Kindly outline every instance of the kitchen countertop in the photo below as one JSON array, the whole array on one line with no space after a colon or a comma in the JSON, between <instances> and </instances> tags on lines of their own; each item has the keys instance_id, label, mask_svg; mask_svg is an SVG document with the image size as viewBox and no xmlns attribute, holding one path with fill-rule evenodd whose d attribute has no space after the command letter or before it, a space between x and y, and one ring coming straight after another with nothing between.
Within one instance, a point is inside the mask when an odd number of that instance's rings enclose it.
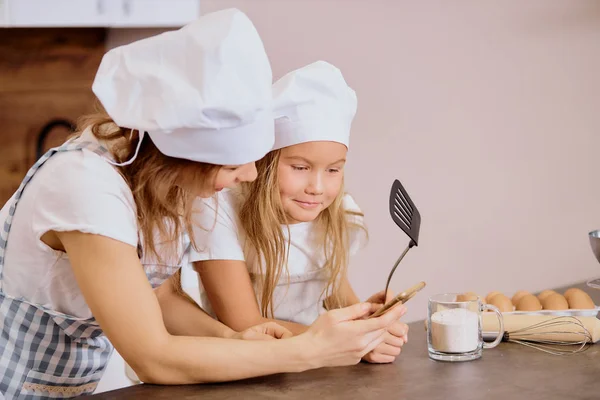
<instances>
[{"instance_id":1,"label":"kitchen countertop","mask_svg":"<svg viewBox=\"0 0 600 400\"><path fill-rule=\"evenodd\" d=\"M200 398L204 400L237 398L242 399L322 399L337 398L346 400L355 399L458 399L462 400L479 399L526 399L530 400L558 398L571 399L600 399L600 343L589 347L585 352L569 356L554 356L518 344L503 343L494 349L485 350L482 358L475 361L459 363L436 362L429 359L427 353L426 336L423 321L410 324L409 342L405 347L402 354L393 364L381 365L360 364L355 366L315 370L297 374L282 374L229 383L182 386L167 386L139 385L89 397L96 399L186 399ZM583 283L575 286L580 287L590 294L596 304L600 304L600 290L590 289Z\"/></svg>"}]
</instances>

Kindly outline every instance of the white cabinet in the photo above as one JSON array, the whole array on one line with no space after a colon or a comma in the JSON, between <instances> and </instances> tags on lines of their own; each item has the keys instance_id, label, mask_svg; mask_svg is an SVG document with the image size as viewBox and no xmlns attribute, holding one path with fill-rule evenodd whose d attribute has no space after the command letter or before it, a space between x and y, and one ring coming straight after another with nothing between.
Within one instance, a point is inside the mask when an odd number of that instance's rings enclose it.
<instances>
[{"instance_id":1,"label":"white cabinet","mask_svg":"<svg viewBox=\"0 0 600 400\"><path fill-rule=\"evenodd\" d=\"M7 3L7 0L0 0L0 27L4 27L8 26Z\"/></svg>"},{"instance_id":2,"label":"white cabinet","mask_svg":"<svg viewBox=\"0 0 600 400\"><path fill-rule=\"evenodd\" d=\"M75 0L7 0L8 16L10 26L15 27L68 27L77 26L81 27L98 26L106 26L110 21L109 9L110 3L115 0Z\"/></svg>"},{"instance_id":3,"label":"white cabinet","mask_svg":"<svg viewBox=\"0 0 600 400\"><path fill-rule=\"evenodd\" d=\"M2 12L4 12L6 25L14 27L178 27L194 20L199 17L200 0L0 0L0 25L2 25Z\"/></svg>"},{"instance_id":4,"label":"white cabinet","mask_svg":"<svg viewBox=\"0 0 600 400\"><path fill-rule=\"evenodd\" d=\"M116 27L168 27L181 26L198 18L200 13L198 0L121 0L121 10L115 13L117 17L111 26Z\"/></svg>"}]
</instances>

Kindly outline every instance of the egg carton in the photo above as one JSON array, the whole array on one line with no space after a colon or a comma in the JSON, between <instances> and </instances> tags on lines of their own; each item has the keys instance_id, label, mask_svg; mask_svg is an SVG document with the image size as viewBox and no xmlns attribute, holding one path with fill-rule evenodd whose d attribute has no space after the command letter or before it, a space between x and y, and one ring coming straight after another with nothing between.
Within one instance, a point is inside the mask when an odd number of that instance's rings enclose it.
<instances>
[{"instance_id":1,"label":"egg carton","mask_svg":"<svg viewBox=\"0 0 600 400\"><path fill-rule=\"evenodd\" d=\"M557 310L550 310L528 311L522 311L502 312L503 315L544 315L567 316L595 317L596 317L600 311L600 306L596 306L595 308L591 309L579 309Z\"/></svg>"}]
</instances>

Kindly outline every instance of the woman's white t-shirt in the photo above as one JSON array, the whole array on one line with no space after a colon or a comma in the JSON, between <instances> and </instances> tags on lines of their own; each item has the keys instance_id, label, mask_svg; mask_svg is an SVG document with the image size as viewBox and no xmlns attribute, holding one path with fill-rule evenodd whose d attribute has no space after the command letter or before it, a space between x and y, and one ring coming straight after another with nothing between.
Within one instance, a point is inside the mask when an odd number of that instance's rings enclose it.
<instances>
[{"instance_id":1,"label":"woman's white t-shirt","mask_svg":"<svg viewBox=\"0 0 600 400\"><path fill-rule=\"evenodd\" d=\"M91 318L91 313L78 286L67 255L62 252L53 250L40 240L41 236L48 231L78 231L105 236L133 246L138 245L138 231L134 200L130 189L120 174L102 156L85 149L55 154L38 170L25 189L16 209L8 239L2 283L2 290L8 295L35 303L59 312L81 318ZM0 210L0 222L5 223L12 198ZM91 132L87 131L77 140L97 141Z\"/></svg>"},{"instance_id":2,"label":"woman's white t-shirt","mask_svg":"<svg viewBox=\"0 0 600 400\"><path fill-rule=\"evenodd\" d=\"M312 222L289 224L289 237L286 225L282 227L286 242L289 246L289 254L287 266L289 277L283 272L275 290L273 298L274 310L274 318L309 325L324 311L322 304L322 295L328 281L328 274L323 269L325 258L321 243L317 242L320 236L315 231L316 225ZM223 190L216 198L206 199L198 199L200 212L196 216L194 236L199 251L191 250L190 262L210 260L234 260L245 261L249 273L255 278L263 271L251 246L246 246L244 232L239 220L238 211L242 199L237 190ZM214 317L214 313L202 284L191 264L182 268L182 288L206 311ZM366 231L355 226L350 232L350 245L349 254L354 255L366 242ZM347 193L344 197L345 210L360 212L360 208ZM359 226L364 226L363 216L352 216L352 222ZM257 294L260 289L255 282L254 288ZM256 297L260 305L260 295ZM260 278L253 281L259 282Z\"/></svg>"}]
</instances>

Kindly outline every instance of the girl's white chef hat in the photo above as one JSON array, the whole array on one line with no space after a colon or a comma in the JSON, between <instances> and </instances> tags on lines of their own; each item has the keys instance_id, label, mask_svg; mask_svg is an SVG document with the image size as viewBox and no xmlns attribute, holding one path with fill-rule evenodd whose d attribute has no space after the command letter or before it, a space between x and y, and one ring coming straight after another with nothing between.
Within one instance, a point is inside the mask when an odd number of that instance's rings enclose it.
<instances>
[{"instance_id":1,"label":"girl's white chef hat","mask_svg":"<svg viewBox=\"0 0 600 400\"><path fill-rule=\"evenodd\" d=\"M355 92L347 85L339 69L324 61L318 61L287 74L276 82L273 86L275 124L275 143L273 150L301 143L313 141L332 141L341 143L348 147L350 134L351 124L357 109L357 100Z\"/></svg>"},{"instance_id":2,"label":"girl's white chef hat","mask_svg":"<svg viewBox=\"0 0 600 400\"><path fill-rule=\"evenodd\" d=\"M274 137L272 106L272 71L262 42L253 24L244 13L234 8L205 15L179 30L168 32L113 49L104 55L92 88L107 112L117 125L147 133L160 151L165 155L194 161L225 165L239 165L260 159L272 148Z\"/></svg>"}]
</instances>

